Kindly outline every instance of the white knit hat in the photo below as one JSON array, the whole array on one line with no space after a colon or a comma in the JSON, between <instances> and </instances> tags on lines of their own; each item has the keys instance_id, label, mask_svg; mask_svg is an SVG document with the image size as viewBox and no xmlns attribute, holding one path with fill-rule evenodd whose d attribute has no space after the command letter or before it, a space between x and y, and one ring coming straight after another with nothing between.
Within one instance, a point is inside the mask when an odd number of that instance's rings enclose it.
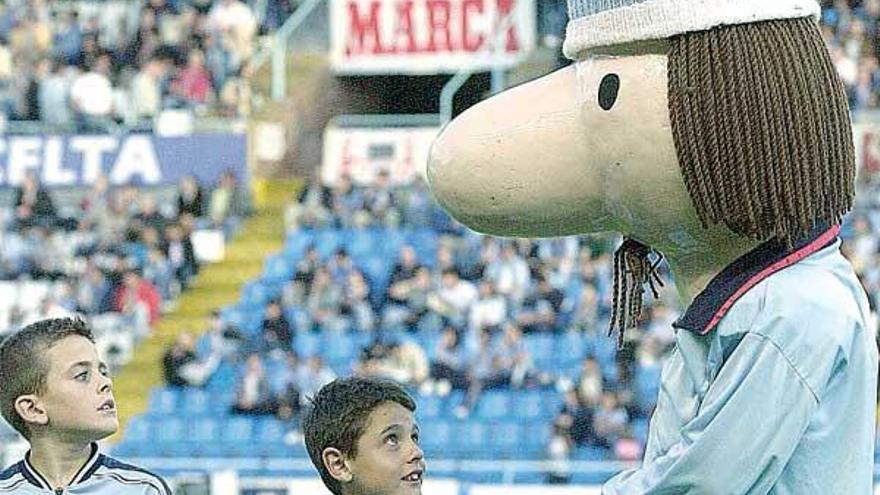
<instances>
[{"instance_id":1,"label":"white knit hat","mask_svg":"<svg viewBox=\"0 0 880 495\"><path fill-rule=\"evenodd\" d=\"M662 39L688 32L707 30L718 26L749 23L770 20L819 16L820 8L816 0L568 0L569 20L563 50L566 56L573 59L582 51L591 48L637 41Z\"/></svg>"}]
</instances>

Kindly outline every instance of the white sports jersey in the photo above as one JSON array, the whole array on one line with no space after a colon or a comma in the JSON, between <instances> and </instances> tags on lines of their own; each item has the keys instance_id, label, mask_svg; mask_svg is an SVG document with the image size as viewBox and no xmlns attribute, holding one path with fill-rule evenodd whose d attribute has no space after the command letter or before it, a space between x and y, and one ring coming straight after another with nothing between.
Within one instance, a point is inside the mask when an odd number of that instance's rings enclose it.
<instances>
[{"instance_id":1,"label":"white sports jersey","mask_svg":"<svg viewBox=\"0 0 880 495\"><path fill-rule=\"evenodd\" d=\"M21 495L172 495L172 492L164 480L157 475L138 467L126 464L99 453L97 444L93 444L91 457L82 467L67 487L56 489L29 463L29 452L23 460L11 466L0 474L0 495L12 494Z\"/></svg>"}]
</instances>

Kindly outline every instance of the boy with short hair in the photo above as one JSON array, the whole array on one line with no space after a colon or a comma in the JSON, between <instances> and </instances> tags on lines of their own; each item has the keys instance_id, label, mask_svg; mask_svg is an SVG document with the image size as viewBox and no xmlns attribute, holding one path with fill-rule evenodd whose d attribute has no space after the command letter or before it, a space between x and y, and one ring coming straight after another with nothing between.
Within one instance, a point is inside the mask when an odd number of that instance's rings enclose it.
<instances>
[{"instance_id":1,"label":"boy with short hair","mask_svg":"<svg viewBox=\"0 0 880 495\"><path fill-rule=\"evenodd\" d=\"M419 428L414 419L415 402L405 390L394 382L371 378L352 377L336 380L324 386L311 401L311 406L303 421L306 448L325 485L335 495L369 494L376 495L420 494L425 467L424 455L419 444Z\"/></svg>"},{"instance_id":2,"label":"boy with short hair","mask_svg":"<svg viewBox=\"0 0 880 495\"><path fill-rule=\"evenodd\" d=\"M6 338L0 345L0 413L29 443L31 448L23 460L0 473L0 494L33 495L51 494L58 495L172 495L171 490L160 477L143 469L123 463L99 453L97 442L118 431L118 420L107 365L99 359L91 329L80 318L58 318L39 321Z\"/></svg>"}]
</instances>

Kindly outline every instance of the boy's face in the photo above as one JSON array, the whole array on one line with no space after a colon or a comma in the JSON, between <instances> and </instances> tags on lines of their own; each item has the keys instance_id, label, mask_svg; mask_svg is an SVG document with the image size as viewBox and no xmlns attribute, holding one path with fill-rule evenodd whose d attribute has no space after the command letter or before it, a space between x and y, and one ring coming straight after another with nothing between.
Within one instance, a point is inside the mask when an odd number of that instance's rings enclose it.
<instances>
[{"instance_id":1,"label":"boy's face","mask_svg":"<svg viewBox=\"0 0 880 495\"><path fill-rule=\"evenodd\" d=\"M118 428L118 421L115 403L112 392L112 381L107 375L106 365L100 360L95 347L88 339L74 335L65 338L55 343L46 353L45 358L50 363L46 391L38 399L44 412L47 425L62 438L90 441L98 440L115 433Z\"/></svg>"},{"instance_id":2,"label":"boy's face","mask_svg":"<svg viewBox=\"0 0 880 495\"><path fill-rule=\"evenodd\" d=\"M421 494L422 480L425 468L424 456L419 444L419 429L414 420L413 413L396 402L387 402L374 409L368 418L366 428L357 442L357 457L348 461L352 476L351 484L345 485L344 493L362 495L376 495Z\"/></svg>"}]
</instances>

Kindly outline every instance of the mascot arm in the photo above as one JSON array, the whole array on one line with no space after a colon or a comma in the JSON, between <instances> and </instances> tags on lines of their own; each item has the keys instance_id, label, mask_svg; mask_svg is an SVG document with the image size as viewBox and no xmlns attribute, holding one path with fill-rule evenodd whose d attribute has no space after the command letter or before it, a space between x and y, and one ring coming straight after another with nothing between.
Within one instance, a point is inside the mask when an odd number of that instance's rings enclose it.
<instances>
[{"instance_id":1,"label":"mascot arm","mask_svg":"<svg viewBox=\"0 0 880 495\"><path fill-rule=\"evenodd\" d=\"M642 467L624 472L607 482L602 495L651 495L687 493L691 495L744 494L765 494L771 490L801 439L819 400L813 390L773 341L757 333L746 333L706 392L696 416L681 428L674 410L675 396L661 401L652 421L652 442L659 438L678 438L676 442L666 448L651 446Z\"/></svg>"}]
</instances>

